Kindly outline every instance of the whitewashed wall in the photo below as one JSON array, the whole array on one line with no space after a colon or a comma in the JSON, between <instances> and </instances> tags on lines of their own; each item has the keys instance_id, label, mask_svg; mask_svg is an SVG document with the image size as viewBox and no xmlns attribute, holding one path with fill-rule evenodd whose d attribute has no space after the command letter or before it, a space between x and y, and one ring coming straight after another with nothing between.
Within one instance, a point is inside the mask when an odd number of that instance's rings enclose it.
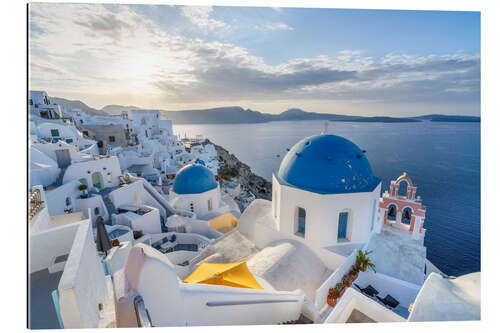
<instances>
[{"instance_id":1,"label":"whitewashed wall","mask_svg":"<svg viewBox=\"0 0 500 333\"><path fill-rule=\"evenodd\" d=\"M65 328L94 328L98 327L99 319L99 303L103 304L107 296L107 292L106 281L103 267L100 259L97 253L91 226L90 221L80 223L76 233L71 251L58 287L62 321Z\"/></svg>"},{"instance_id":2,"label":"whitewashed wall","mask_svg":"<svg viewBox=\"0 0 500 333\"><path fill-rule=\"evenodd\" d=\"M109 214L102 198L100 195L93 195L83 199L81 198L76 198L74 205L74 211L83 211L85 218L90 218L94 227L96 222L97 216L102 216L106 222L109 218ZM95 214L95 208L98 208L100 214ZM90 211L90 217L89 214L89 209Z\"/></svg>"},{"instance_id":3,"label":"whitewashed wall","mask_svg":"<svg viewBox=\"0 0 500 333\"><path fill-rule=\"evenodd\" d=\"M157 208L162 216L166 219L166 211L163 206L159 204L157 200L150 195L144 188L148 183L140 177L141 180L135 181L131 183L124 187L119 188L113 191L109 195L109 197L115 207L119 207L123 205L132 204L137 205L143 204ZM138 197L140 202L138 204L136 201L136 197ZM150 190L157 191L151 186ZM161 195L158 193L159 197Z\"/></svg>"},{"instance_id":4,"label":"whitewashed wall","mask_svg":"<svg viewBox=\"0 0 500 333\"><path fill-rule=\"evenodd\" d=\"M54 215L63 214L66 207L66 198L70 198L71 203L70 207L72 207L74 212L76 212L76 201L80 196L82 192L77 189L80 184L79 180L74 180L56 188L53 190L46 192L46 197L50 215Z\"/></svg>"},{"instance_id":5,"label":"whitewashed wall","mask_svg":"<svg viewBox=\"0 0 500 333\"><path fill-rule=\"evenodd\" d=\"M339 213L347 209L349 210L349 221L347 230L348 242L355 243L363 243L367 241L371 231L372 220L376 218L374 214L373 204L380 196L381 183L371 192L321 195L280 184L273 174L273 191L276 189L280 198L278 203L279 229L281 233L288 235L291 239L303 240L312 247L325 247L338 244L337 237ZM305 237L295 236L297 207L303 207L306 211Z\"/></svg>"},{"instance_id":6,"label":"whitewashed wall","mask_svg":"<svg viewBox=\"0 0 500 333\"><path fill-rule=\"evenodd\" d=\"M401 306L408 308L409 305L414 302L417 295L420 290L421 286L401 280L379 273L374 273L368 270L364 272L360 272L359 277L355 282L363 288L371 284L379 293L378 296L384 298L388 293L399 302Z\"/></svg>"},{"instance_id":7,"label":"whitewashed wall","mask_svg":"<svg viewBox=\"0 0 500 333\"><path fill-rule=\"evenodd\" d=\"M175 209L181 210L190 211L190 203L193 202L194 213L201 219L205 219L207 215L212 214L219 209L221 203L220 200L220 189L218 185L217 188L202 193L194 194L177 194L171 190L169 198L171 199L170 202ZM212 200L212 210L208 211L208 200Z\"/></svg>"},{"instance_id":8,"label":"whitewashed wall","mask_svg":"<svg viewBox=\"0 0 500 333\"><path fill-rule=\"evenodd\" d=\"M363 295L352 288L348 288L344 294L339 300L337 304L325 321L325 323L345 323L355 308L377 322L406 322L406 320L392 311L379 304L375 301Z\"/></svg>"},{"instance_id":9,"label":"whitewashed wall","mask_svg":"<svg viewBox=\"0 0 500 333\"><path fill-rule=\"evenodd\" d=\"M77 229L81 223L74 223L38 232L31 232L28 245L29 247L29 271L32 273L43 269L47 269L51 264L54 258L67 254L70 252Z\"/></svg>"},{"instance_id":10,"label":"whitewashed wall","mask_svg":"<svg viewBox=\"0 0 500 333\"><path fill-rule=\"evenodd\" d=\"M100 172L102 176L102 181L101 185L103 188L115 186L119 186L119 181L118 177L122 174L119 162L117 156L110 156L112 157L71 164L66 170L63 180L64 184L74 180L78 180L82 178L87 179L89 190L93 187L92 174L95 172ZM109 171L112 176L107 176Z\"/></svg>"},{"instance_id":11,"label":"whitewashed wall","mask_svg":"<svg viewBox=\"0 0 500 333\"><path fill-rule=\"evenodd\" d=\"M304 295L302 291L288 292L279 292L241 288L233 288L224 286L197 284L187 284L181 283L173 266L163 254L149 247L136 245L130 254L144 259L139 265L127 264L126 277L135 274L127 271L127 269L139 268L140 272L131 284L141 295L149 312L154 326L214 325L273 324L298 319L304 300ZM235 302L239 305L224 305L220 302L230 304ZM144 255L136 252L143 250Z\"/></svg>"}]
</instances>

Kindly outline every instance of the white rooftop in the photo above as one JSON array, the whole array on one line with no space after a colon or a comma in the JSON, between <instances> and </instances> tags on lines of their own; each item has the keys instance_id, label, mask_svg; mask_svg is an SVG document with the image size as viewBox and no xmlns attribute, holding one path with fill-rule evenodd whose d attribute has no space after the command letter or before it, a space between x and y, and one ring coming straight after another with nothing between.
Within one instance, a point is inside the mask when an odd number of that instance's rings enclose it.
<instances>
[{"instance_id":1,"label":"white rooftop","mask_svg":"<svg viewBox=\"0 0 500 333\"><path fill-rule=\"evenodd\" d=\"M380 234L373 233L366 246L366 249L373 251L369 256L376 266L376 271L392 277L416 284L421 285L425 278L426 249L421 243L421 241L414 240L409 237L402 237L401 231L388 227L383 226Z\"/></svg>"},{"instance_id":2,"label":"white rooftop","mask_svg":"<svg viewBox=\"0 0 500 333\"><path fill-rule=\"evenodd\" d=\"M416 298L411 313L409 317L409 321L453 321L480 320L481 316L480 305L480 292L481 274L478 272L461 276L454 279L445 278L438 274L434 273L430 274Z\"/></svg>"}]
</instances>

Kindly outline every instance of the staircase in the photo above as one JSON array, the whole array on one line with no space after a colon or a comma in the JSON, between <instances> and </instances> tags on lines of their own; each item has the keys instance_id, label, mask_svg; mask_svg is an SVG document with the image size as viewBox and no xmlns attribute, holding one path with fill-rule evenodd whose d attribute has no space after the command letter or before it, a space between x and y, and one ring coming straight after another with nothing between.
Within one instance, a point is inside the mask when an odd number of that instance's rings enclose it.
<instances>
[{"instance_id":1,"label":"staircase","mask_svg":"<svg viewBox=\"0 0 500 333\"><path fill-rule=\"evenodd\" d=\"M61 169L61 170L54 184L56 188L57 187L58 187L62 185L63 178L66 170L68 168L66 167L62 168Z\"/></svg>"},{"instance_id":2,"label":"staircase","mask_svg":"<svg viewBox=\"0 0 500 333\"><path fill-rule=\"evenodd\" d=\"M313 321L308 318L302 314L301 314L299 318L298 319L293 321L289 321L281 323L281 325L298 324L313 324Z\"/></svg>"}]
</instances>

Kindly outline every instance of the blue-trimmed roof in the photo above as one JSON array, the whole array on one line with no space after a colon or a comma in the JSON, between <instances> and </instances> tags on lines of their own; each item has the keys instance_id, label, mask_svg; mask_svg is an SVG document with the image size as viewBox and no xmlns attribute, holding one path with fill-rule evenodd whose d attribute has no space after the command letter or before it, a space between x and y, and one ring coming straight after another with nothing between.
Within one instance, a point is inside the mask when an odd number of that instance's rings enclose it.
<instances>
[{"instance_id":1,"label":"blue-trimmed roof","mask_svg":"<svg viewBox=\"0 0 500 333\"><path fill-rule=\"evenodd\" d=\"M304 190L321 194L334 194L364 192L373 191L381 180L373 175L371 166L363 151L352 142L342 137L328 134L308 137L303 139L293 146L283 159L278 172L278 182Z\"/></svg>"},{"instance_id":2,"label":"blue-trimmed roof","mask_svg":"<svg viewBox=\"0 0 500 333\"><path fill-rule=\"evenodd\" d=\"M194 194L201 193L217 188L217 183L215 179L215 175L206 167L200 164L189 164L180 169L177 173L175 177L173 187L173 191L178 194Z\"/></svg>"}]
</instances>

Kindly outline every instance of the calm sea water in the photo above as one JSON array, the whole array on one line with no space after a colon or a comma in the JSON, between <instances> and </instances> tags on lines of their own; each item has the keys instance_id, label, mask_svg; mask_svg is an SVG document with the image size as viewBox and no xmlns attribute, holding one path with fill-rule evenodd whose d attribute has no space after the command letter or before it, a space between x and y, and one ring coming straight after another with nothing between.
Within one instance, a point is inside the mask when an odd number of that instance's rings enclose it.
<instances>
[{"instance_id":1,"label":"calm sea water","mask_svg":"<svg viewBox=\"0 0 500 333\"><path fill-rule=\"evenodd\" d=\"M346 137L365 150L375 175L383 180L382 192L388 189L390 180L396 178L405 171L418 186L417 191L427 209L425 224L427 231L425 241L428 259L447 274L456 276L480 270L480 123L444 123L430 122L408 123L364 123L330 122L329 133ZM270 180L273 172L277 172L281 161L288 148L304 137L320 133L323 128L323 121L291 121L289 122L273 122L257 124L205 125L174 125L174 132L180 136L200 134L227 149L245 163L249 165L254 172Z\"/></svg>"}]
</instances>

